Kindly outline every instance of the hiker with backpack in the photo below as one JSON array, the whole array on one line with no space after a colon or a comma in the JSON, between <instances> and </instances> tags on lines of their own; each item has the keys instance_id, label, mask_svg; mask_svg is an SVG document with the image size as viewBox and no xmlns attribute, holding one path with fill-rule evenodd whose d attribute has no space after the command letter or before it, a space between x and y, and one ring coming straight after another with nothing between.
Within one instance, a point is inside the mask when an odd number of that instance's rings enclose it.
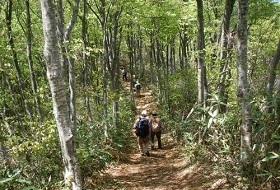
<instances>
[{"instance_id":1,"label":"hiker with backpack","mask_svg":"<svg viewBox=\"0 0 280 190\"><path fill-rule=\"evenodd\" d=\"M125 67L123 67L121 71L122 73L122 75L123 81L127 81L127 71Z\"/></svg>"},{"instance_id":2,"label":"hiker with backpack","mask_svg":"<svg viewBox=\"0 0 280 190\"><path fill-rule=\"evenodd\" d=\"M155 150L154 139L156 135L157 141L158 149L161 149L162 147L161 139L161 135L163 131L163 125L160 119L159 119L157 114L156 113L152 113L152 116L150 120L150 126L151 130L150 135L150 143L152 151L154 148Z\"/></svg>"},{"instance_id":3,"label":"hiker with backpack","mask_svg":"<svg viewBox=\"0 0 280 190\"><path fill-rule=\"evenodd\" d=\"M140 97L141 84L140 84L138 80L137 80L135 85L136 93L137 96Z\"/></svg>"},{"instance_id":4,"label":"hiker with backpack","mask_svg":"<svg viewBox=\"0 0 280 190\"><path fill-rule=\"evenodd\" d=\"M150 156L149 151L150 130L149 120L147 117L147 111L145 110L143 110L140 117L136 120L133 126L133 129L135 129L135 133L137 137L138 147L139 147L140 153L143 156Z\"/></svg>"}]
</instances>

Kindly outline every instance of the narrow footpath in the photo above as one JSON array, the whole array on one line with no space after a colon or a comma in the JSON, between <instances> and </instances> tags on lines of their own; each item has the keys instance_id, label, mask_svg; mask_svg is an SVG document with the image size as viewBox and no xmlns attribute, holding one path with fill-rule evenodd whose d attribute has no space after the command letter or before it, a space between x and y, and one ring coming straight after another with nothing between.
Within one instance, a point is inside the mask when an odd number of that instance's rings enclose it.
<instances>
[{"instance_id":1,"label":"narrow footpath","mask_svg":"<svg viewBox=\"0 0 280 190\"><path fill-rule=\"evenodd\" d=\"M191 163L189 159L182 156L182 146L176 143L168 133L163 134L162 141L162 149L152 150L150 152L150 157L142 156L139 154L135 136L135 151L126 155L127 159L125 161L121 161L108 167L102 174L101 178L104 189L109 190L206 190L227 189L226 179L221 177L220 175L215 172L206 164ZM144 90L139 98L136 98L137 108L139 113L144 109L149 110L147 111L155 110L157 106L152 95L152 91Z\"/></svg>"}]
</instances>

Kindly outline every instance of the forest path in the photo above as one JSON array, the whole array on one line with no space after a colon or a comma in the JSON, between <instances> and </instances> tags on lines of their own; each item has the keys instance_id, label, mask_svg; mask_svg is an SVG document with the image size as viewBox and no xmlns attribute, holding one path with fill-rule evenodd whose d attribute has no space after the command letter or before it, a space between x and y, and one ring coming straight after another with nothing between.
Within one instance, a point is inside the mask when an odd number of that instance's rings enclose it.
<instances>
[{"instance_id":1,"label":"forest path","mask_svg":"<svg viewBox=\"0 0 280 190\"><path fill-rule=\"evenodd\" d=\"M150 157L142 156L140 154L137 146L136 137L135 138L135 148L133 152L128 153L125 155L126 159L110 166L102 173L101 178L103 189L110 190L206 190L227 189L226 180L213 171L211 167L207 166L207 164L192 164L186 157L182 157L182 146L173 141L170 135L167 133L162 135L162 149L150 150ZM155 110L157 106L152 95L152 92L144 89L140 97L136 97L137 113L141 113L144 108L149 112ZM129 84L127 81L125 84L126 89L129 89Z\"/></svg>"}]
</instances>

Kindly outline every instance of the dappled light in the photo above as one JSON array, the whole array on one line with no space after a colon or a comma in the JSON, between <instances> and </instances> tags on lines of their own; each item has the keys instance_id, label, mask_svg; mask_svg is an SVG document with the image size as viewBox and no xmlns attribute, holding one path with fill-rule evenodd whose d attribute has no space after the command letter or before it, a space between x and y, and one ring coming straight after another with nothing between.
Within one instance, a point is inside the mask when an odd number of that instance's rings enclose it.
<instances>
[{"instance_id":1,"label":"dappled light","mask_svg":"<svg viewBox=\"0 0 280 190\"><path fill-rule=\"evenodd\" d=\"M222 177L219 173L214 171L205 163L192 163L188 156L183 156L184 148L181 144L176 143L167 131L162 138L163 147L159 149L150 150L150 157L140 156L135 137L134 149L126 155L127 159L123 161L108 166L105 171L101 172L100 176L102 180L100 180L95 186L102 186L102 189L113 189L146 190L150 189L157 190L182 190L180 189L189 190L213 189L222 188L226 189L229 185L226 179ZM151 91L146 88L139 98L136 98L137 112L141 113L142 108L151 111L156 110L157 106ZM129 83L125 83L126 89L129 89Z\"/></svg>"}]
</instances>

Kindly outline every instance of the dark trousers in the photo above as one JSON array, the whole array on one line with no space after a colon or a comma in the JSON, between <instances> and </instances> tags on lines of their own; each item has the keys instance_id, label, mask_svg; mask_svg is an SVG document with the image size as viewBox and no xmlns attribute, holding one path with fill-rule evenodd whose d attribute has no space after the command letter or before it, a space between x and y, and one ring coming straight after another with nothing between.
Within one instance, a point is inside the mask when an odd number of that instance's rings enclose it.
<instances>
[{"instance_id":1,"label":"dark trousers","mask_svg":"<svg viewBox=\"0 0 280 190\"><path fill-rule=\"evenodd\" d=\"M151 135L151 148L154 148L154 137L156 136L158 144L158 148L161 149L161 132L153 132L152 130Z\"/></svg>"},{"instance_id":2,"label":"dark trousers","mask_svg":"<svg viewBox=\"0 0 280 190\"><path fill-rule=\"evenodd\" d=\"M125 75L127 74L123 75L123 80L127 81L127 75Z\"/></svg>"}]
</instances>

